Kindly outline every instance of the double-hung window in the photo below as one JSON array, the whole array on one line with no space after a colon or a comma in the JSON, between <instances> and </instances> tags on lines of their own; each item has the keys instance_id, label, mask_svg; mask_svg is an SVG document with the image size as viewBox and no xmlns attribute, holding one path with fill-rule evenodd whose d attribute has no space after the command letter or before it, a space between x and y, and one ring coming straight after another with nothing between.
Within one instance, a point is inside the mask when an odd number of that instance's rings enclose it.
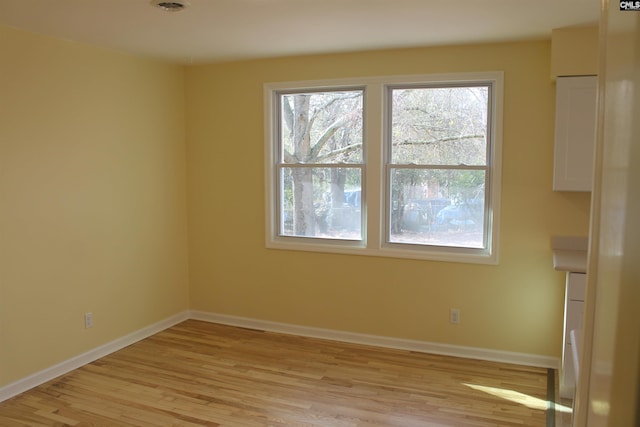
<instances>
[{"instance_id":1,"label":"double-hung window","mask_svg":"<svg viewBox=\"0 0 640 427\"><path fill-rule=\"evenodd\" d=\"M362 184L364 172L363 139L363 104L364 92L362 88L350 89L342 88L335 90L325 90L306 92L279 92L276 97L278 134L276 138L277 160L274 164L277 205L277 232L279 236L303 239L363 240L363 215L361 207Z\"/></svg>"},{"instance_id":2,"label":"double-hung window","mask_svg":"<svg viewBox=\"0 0 640 427\"><path fill-rule=\"evenodd\" d=\"M500 158L502 73L475 73L431 76L415 76L269 84L265 85L266 173L266 238L268 247L275 248L481 263L496 263L499 203L500 199Z\"/></svg>"}]
</instances>

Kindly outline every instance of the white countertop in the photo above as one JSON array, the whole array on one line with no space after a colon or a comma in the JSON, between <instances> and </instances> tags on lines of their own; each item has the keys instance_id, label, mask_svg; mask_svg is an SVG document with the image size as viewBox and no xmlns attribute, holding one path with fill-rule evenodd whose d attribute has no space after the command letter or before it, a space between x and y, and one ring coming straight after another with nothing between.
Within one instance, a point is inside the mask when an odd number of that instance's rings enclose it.
<instances>
[{"instance_id":1,"label":"white countertop","mask_svg":"<svg viewBox=\"0 0 640 427\"><path fill-rule=\"evenodd\" d=\"M552 238L554 270L579 273L586 273L587 269L587 260L588 238L584 237L565 237L560 236Z\"/></svg>"}]
</instances>

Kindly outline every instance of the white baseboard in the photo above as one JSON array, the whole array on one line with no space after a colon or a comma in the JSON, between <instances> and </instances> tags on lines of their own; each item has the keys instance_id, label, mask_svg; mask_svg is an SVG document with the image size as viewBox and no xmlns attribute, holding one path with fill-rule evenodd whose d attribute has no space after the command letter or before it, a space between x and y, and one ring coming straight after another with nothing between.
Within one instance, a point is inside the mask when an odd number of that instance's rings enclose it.
<instances>
[{"instance_id":1,"label":"white baseboard","mask_svg":"<svg viewBox=\"0 0 640 427\"><path fill-rule=\"evenodd\" d=\"M120 338L53 366L10 384L0 388L0 402L4 401L21 393L96 360L177 324L189 318L189 312L185 311L146 327Z\"/></svg>"},{"instance_id":2,"label":"white baseboard","mask_svg":"<svg viewBox=\"0 0 640 427\"><path fill-rule=\"evenodd\" d=\"M198 311L190 311L190 318L209 322L260 330L317 338L397 349L466 358L547 368L558 369L560 362L559 358L539 355L445 344L349 332L267 321L221 314Z\"/></svg>"},{"instance_id":3,"label":"white baseboard","mask_svg":"<svg viewBox=\"0 0 640 427\"><path fill-rule=\"evenodd\" d=\"M15 382L0 388L0 402L8 399L89 363L173 326L185 320L190 319L260 330L367 345L458 357L556 369L559 365L559 359L552 357L471 347L460 346L364 334L275 322L199 311L186 311L139 330Z\"/></svg>"}]
</instances>

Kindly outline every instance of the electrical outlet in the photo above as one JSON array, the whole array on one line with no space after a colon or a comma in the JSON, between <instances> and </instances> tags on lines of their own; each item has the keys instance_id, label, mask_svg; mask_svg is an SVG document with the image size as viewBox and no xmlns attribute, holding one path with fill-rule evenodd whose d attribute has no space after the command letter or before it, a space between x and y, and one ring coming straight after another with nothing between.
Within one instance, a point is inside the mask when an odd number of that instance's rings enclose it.
<instances>
[{"instance_id":1,"label":"electrical outlet","mask_svg":"<svg viewBox=\"0 0 640 427\"><path fill-rule=\"evenodd\" d=\"M455 308L451 308L450 311L450 323L455 324L459 324L460 322L460 309Z\"/></svg>"},{"instance_id":2,"label":"electrical outlet","mask_svg":"<svg viewBox=\"0 0 640 427\"><path fill-rule=\"evenodd\" d=\"M85 329L91 328L93 325L93 314L90 312L88 312L84 314L84 319Z\"/></svg>"}]
</instances>

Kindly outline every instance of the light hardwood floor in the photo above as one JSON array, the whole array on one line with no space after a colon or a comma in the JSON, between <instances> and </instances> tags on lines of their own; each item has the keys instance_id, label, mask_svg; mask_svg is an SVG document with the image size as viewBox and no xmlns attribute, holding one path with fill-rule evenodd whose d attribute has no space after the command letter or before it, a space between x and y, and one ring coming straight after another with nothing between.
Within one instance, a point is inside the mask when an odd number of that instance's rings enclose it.
<instances>
[{"instance_id":1,"label":"light hardwood floor","mask_svg":"<svg viewBox=\"0 0 640 427\"><path fill-rule=\"evenodd\" d=\"M546 426L547 369L528 367L394 350L258 331L189 320L0 404L0 426L235 426L239 427L272 426L372 427L389 426L407 427L420 426Z\"/></svg>"}]
</instances>

